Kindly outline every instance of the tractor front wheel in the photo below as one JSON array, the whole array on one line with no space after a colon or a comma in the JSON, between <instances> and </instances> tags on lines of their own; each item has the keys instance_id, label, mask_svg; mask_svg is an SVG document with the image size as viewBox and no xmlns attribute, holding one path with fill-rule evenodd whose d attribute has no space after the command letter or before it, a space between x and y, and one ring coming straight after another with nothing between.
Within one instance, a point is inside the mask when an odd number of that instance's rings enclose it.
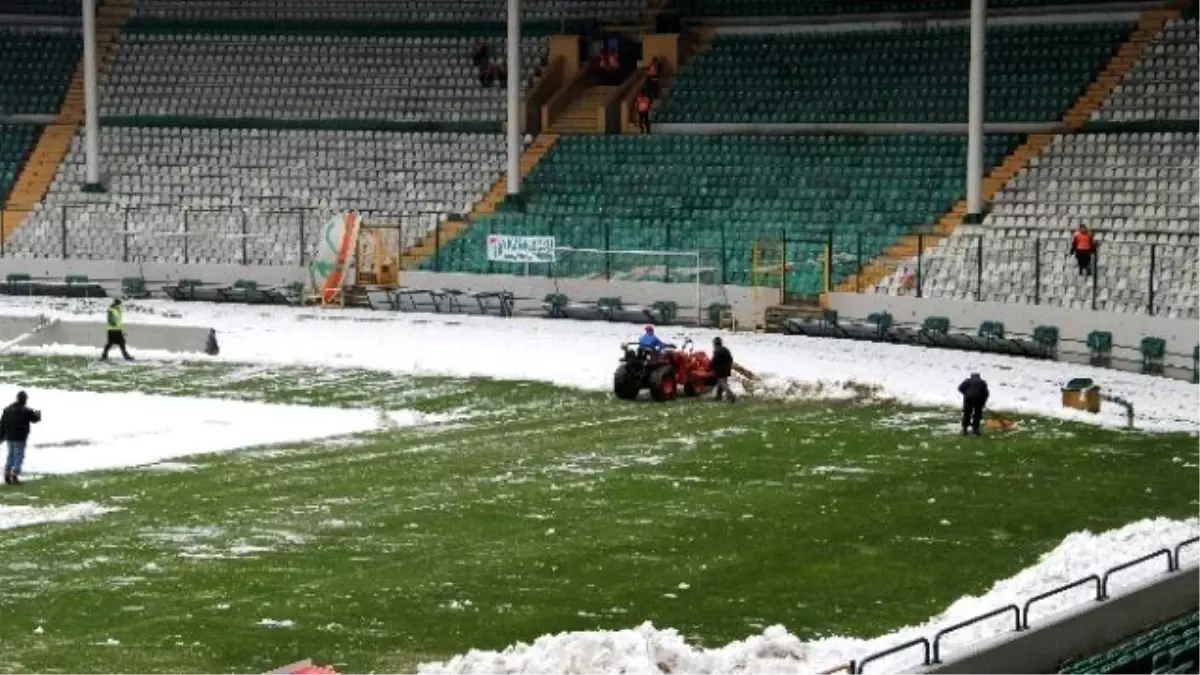
<instances>
[{"instance_id":1,"label":"tractor front wheel","mask_svg":"<svg viewBox=\"0 0 1200 675\"><path fill-rule=\"evenodd\" d=\"M677 384L675 378L675 371L669 366L661 366L653 371L650 376L649 385L651 397L655 402L662 402L674 400L677 394Z\"/></svg>"},{"instance_id":2,"label":"tractor front wheel","mask_svg":"<svg viewBox=\"0 0 1200 675\"><path fill-rule=\"evenodd\" d=\"M628 366L622 363L616 370L614 374L613 392L616 397L623 400L633 400L637 398L640 388L640 383L630 374Z\"/></svg>"}]
</instances>

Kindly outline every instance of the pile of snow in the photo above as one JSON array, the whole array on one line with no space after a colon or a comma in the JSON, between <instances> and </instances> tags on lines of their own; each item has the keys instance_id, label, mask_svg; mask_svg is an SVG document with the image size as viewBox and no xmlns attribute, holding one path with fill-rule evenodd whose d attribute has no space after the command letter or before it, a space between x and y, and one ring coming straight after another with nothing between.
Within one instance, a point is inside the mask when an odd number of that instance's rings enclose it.
<instances>
[{"instance_id":1,"label":"pile of snow","mask_svg":"<svg viewBox=\"0 0 1200 675\"><path fill-rule=\"evenodd\" d=\"M72 522L96 517L119 509L115 507L106 507L91 501L62 506L50 507L18 506L0 505L0 531L46 523L57 522Z\"/></svg>"},{"instance_id":2,"label":"pile of snow","mask_svg":"<svg viewBox=\"0 0 1200 675\"><path fill-rule=\"evenodd\" d=\"M102 393L28 389L29 405L43 413L43 421L32 428L24 469L29 474L60 474L151 465L181 457L215 453L256 446L301 442L375 430L386 424L387 428L408 427L439 421L445 417L408 410L386 411L271 404L226 400L120 393ZM0 400L15 398L17 386L0 386ZM167 465L162 469L180 469L179 465Z\"/></svg>"},{"instance_id":3,"label":"pile of snow","mask_svg":"<svg viewBox=\"0 0 1200 675\"><path fill-rule=\"evenodd\" d=\"M617 344L636 336L638 327L611 323L487 317L381 313L364 310L325 311L306 308L269 308L229 305L135 301L126 304L130 322L211 326L219 332L224 361L327 367L353 367L419 375L531 380L590 390L608 390L619 353ZM1118 427L1124 426L1123 412L1110 405L1098 416L1061 408L1061 385L1081 376L1095 380L1106 392L1126 398L1135 406L1138 428L1155 431L1200 431L1200 389L1186 382L1079 365L919 347L777 335L723 335L738 362L766 378L760 388L766 395L786 397L845 397L865 393L916 405L957 406L961 403L956 385L970 372L979 371L991 384L991 408L1019 413L1049 415ZM67 319L83 314L101 316L106 304L92 300L5 299L4 313ZM719 333L711 330L662 328L662 338L677 342L688 335L703 348ZM76 347L47 347L36 352L96 354Z\"/></svg>"},{"instance_id":4,"label":"pile of snow","mask_svg":"<svg viewBox=\"0 0 1200 675\"><path fill-rule=\"evenodd\" d=\"M831 669L918 637L932 637L939 629L1008 604L1022 605L1026 598L1159 549L1169 547L1200 532L1200 518L1181 521L1162 519L1144 520L1099 535L1086 532L1072 534L1036 564L995 585L981 597L963 597L922 626L910 627L870 640L836 637L804 642L780 626L769 627L761 634L711 650L691 646L675 629L659 630L648 622L630 630L573 632L542 636L530 644L519 643L499 652L474 650L444 662L421 664L421 674L452 673L807 673ZM1005 616L957 631L943 640L943 654L951 657L969 651L971 645L1012 629L1012 618ZM1055 596L1033 606L1029 621L1035 625L1049 615L1086 602L1093 595L1085 588ZM1116 595L1166 570L1160 559L1113 576L1109 594ZM872 671L899 672L921 665L921 650L911 650L872 663ZM1200 547L1189 547L1182 554L1185 564L1195 564Z\"/></svg>"}]
</instances>

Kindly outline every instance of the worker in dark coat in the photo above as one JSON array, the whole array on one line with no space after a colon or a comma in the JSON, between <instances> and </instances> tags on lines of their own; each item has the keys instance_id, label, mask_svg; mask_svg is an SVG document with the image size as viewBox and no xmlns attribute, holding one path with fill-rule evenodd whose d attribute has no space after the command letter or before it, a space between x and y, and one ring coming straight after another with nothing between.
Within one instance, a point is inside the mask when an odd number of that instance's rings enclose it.
<instances>
[{"instance_id":1,"label":"worker in dark coat","mask_svg":"<svg viewBox=\"0 0 1200 675\"><path fill-rule=\"evenodd\" d=\"M980 435L980 429L984 407L989 399L990 393L986 381L982 379L979 373L971 373L969 377L960 384L958 390L963 397L962 420L962 434L967 435L969 429L975 435Z\"/></svg>"},{"instance_id":2,"label":"worker in dark coat","mask_svg":"<svg viewBox=\"0 0 1200 675\"><path fill-rule=\"evenodd\" d=\"M715 397L719 402L725 396L730 403L736 402L736 397L728 385L728 378L732 375L733 358L729 349L725 347L720 337L714 337L713 342L713 356L711 362L712 373L716 380L715 389Z\"/></svg>"},{"instance_id":3,"label":"worker in dark coat","mask_svg":"<svg viewBox=\"0 0 1200 675\"><path fill-rule=\"evenodd\" d=\"M33 423L41 422L41 412L27 407L27 394L22 391L17 394L16 401L5 408L0 416L0 441L7 441L8 449L4 472L4 483L11 485L20 485L19 477L24 460L26 443Z\"/></svg>"}]
</instances>

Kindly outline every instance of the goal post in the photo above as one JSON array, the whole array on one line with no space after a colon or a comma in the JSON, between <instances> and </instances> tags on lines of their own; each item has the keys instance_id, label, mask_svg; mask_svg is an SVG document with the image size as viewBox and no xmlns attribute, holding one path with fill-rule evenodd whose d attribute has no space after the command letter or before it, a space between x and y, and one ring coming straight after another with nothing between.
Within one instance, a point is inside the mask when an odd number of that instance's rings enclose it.
<instances>
[{"instance_id":1,"label":"goal post","mask_svg":"<svg viewBox=\"0 0 1200 675\"><path fill-rule=\"evenodd\" d=\"M712 305L730 305L725 286L724 251L702 249L690 250L616 249L592 245L572 245L552 236L535 236L492 233L487 236L487 257L489 272L543 278L551 285L553 294L571 297L575 288L589 300L617 299L634 294L643 301L673 303L678 316L691 324L690 306L694 303L695 324L704 326L706 314ZM626 283L657 285L635 291Z\"/></svg>"},{"instance_id":2,"label":"goal post","mask_svg":"<svg viewBox=\"0 0 1200 675\"><path fill-rule=\"evenodd\" d=\"M696 326L703 325L704 306L702 296L702 280L701 269L702 252L698 250L690 251L615 250L558 246L555 249L556 254L580 254L605 256L605 275L608 281L614 280L609 258L613 256L637 256L643 258L662 258L668 261L676 259L692 263L689 269L693 271L691 284L694 292ZM662 278L653 278L658 275L632 273L628 279L615 278L618 280L671 283L671 264L665 264ZM557 259L554 265L557 278L557 268L560 263ZM623 276L618 272L617 277ZM651 278L638 278L647 276Z\"/></svg>"}]
</instances>

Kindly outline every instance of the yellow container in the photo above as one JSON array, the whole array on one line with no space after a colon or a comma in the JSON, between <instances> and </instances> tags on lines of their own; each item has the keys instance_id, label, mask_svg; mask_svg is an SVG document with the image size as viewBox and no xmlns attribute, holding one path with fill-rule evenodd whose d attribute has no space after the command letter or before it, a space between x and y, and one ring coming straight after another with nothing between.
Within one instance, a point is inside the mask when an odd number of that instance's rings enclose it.
<instances>
[{"instance_id":1,"label":"yellow container","mask_svg":"<svg viewBox=\"0 0 1200 675\"><path fill-rule=\"evenodd\" d=\"M1095 385L1092 380L1082 378L1071 380L1062 390L1062 407L1082 410L1094 414L1099 414L1101 407L1100 387Z\"/></svg>"}]
</instances>

